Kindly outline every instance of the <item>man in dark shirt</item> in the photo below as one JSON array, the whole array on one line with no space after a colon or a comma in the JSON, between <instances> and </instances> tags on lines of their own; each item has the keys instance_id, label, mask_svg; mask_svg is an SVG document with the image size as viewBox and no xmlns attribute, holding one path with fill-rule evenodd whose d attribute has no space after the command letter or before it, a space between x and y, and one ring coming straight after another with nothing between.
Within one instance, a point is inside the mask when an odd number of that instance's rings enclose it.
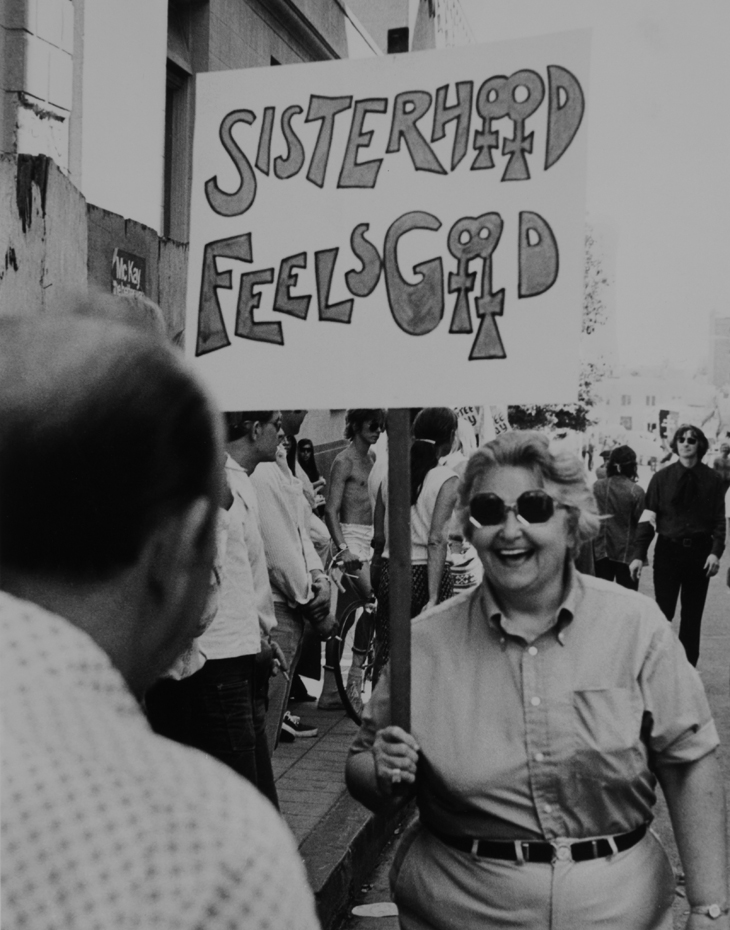
<instances>
[{"instance_id":1,"label":"man in dark shirt","mask_svg":"<svg viewBox=\"0 0 730 930\"><path fill-rule=\"evenodd\" d=\"M725 539L725 516L723 482L715 471L701 462L710 445L699 427L684 424L677 429L670 446L680 459L652 476L647 490L644 513L638 526L630 569L632 577L638 578L656 527L658 536L654 557L654 584L656 601L668 620L672 620L681 589L681 615L679 637L692 664L698 664L701 620L710 578L717 573Z\"/></svg>"}]
</instances>

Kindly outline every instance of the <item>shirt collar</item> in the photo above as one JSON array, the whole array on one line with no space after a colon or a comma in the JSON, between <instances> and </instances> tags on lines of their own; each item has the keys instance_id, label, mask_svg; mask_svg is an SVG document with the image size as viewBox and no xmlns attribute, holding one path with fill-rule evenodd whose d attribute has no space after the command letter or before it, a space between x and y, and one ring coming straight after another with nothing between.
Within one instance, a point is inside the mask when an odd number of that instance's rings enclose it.
<instances>
[{"instance_id":1,"label":"shirt collar","mask_svg":"<svg viewBox=\"0 0 730 930\"><path fill-rule=\"evenodd\" d=\"M247 473L232 457L229 453L226 453L225 467L232 470Z\"/></svg>"},{"instance_id":2,"label":"shirt collar","mask_svg":"<svg viewBox=\"0 0 730 930\"><path fill-rule=\"evenodd\" d=\"M580 575L575 568L571 557L568 557L566 568L566 585L564 597L556 612L556 621L548 631L554 634L561 645L565 645L566 628L572 621L576 614L580 600L583 595L583 586ZM516 635L508 628L509 620L505 626L505 620L491 588L485 577L482 587L481 601L483 610L489 622L500 635L505 634L512 636Z\"/></svg>"}]
</instances>

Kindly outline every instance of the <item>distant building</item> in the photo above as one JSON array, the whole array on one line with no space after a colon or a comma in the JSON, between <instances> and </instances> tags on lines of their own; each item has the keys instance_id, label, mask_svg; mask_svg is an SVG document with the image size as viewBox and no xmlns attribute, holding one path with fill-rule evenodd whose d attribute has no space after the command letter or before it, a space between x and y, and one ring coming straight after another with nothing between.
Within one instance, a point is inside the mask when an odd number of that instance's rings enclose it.
<instances>
[{"instance_id":1,"label":"distant building","mask_svg":"<svg viewBox=\"0 0 730 930\"><path fill-rule=\"evenodd\" d=\"M473 43L475 39L470 26L458 0L348 0L347 7L365 27L383 53L441 48Z\"/></svg>"},{"instance_id":2,"label":"distant building","mask_svg":"<svg viewBox=\"0 0 730 930\"><path fill-rule=\"evenodd\" d=\"M717 389L730 382L730 317L720 316L713 312L710 316L710 381Z\"/></svg>"},{"instance_id":3,"label":"distant building","mask_svg":"<svg viewBox=\"0 0 730 930\"><path fill-rule=\"evenodd\" d=\"M604 379L596 388L596 393L601 399L595 410L599 423L598 429L614 434L621 430L629 434L658 434L660 411L667 410L676 412L679 422L690 422L699 426L712 410L715 389L713 385L690 377L684 372L667 369L647 369L635 370Z\"/></svg>"}]
</instances>

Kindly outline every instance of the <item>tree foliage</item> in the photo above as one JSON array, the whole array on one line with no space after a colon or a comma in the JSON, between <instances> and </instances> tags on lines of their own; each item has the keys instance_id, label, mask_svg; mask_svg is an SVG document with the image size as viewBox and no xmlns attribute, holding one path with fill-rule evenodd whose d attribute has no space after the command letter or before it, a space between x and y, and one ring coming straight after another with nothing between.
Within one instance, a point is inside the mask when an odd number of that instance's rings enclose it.
<instances>
[{"instance_id":1,"label":"tree foliage","mask_svg":"<svg viewBox=\"0 0 730 930\"><path fill-rule=\"evenodd\" d=\"M606 363L583 360L580 367L578 398L576 403L557 405L533 405L511 406L507 409L511 428L522 429L570 429L582 432L594 423L591 414L597 400L593 387L607 375ZM610 286L604 270L592 230L588 226L585 237L584 290L582 312L582 334L589 336L606 321L605 289Z\"/></svg>"}]
</instances>

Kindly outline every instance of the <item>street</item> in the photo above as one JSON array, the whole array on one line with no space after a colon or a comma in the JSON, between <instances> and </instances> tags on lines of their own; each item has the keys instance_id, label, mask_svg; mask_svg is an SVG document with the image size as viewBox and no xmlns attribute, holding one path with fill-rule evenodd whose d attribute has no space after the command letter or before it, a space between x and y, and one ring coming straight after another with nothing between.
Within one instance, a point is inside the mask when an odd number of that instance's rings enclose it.
<instances>
[{"instance_id":1,"label":"street","mask_svg":"<svg viewBox=\"0 0 730 930\"><path fill-rule=\"evenodd\" d=\"M730 565L730 555L727 549L721 563L720 572L710 585L703 621L701 653L698 667L702 677L721 740L720 759L726 786L730 786L730 698L729 681L730 659L730 593L725 584L726 573ZM396 850L399 836L387 847L378 865L352 906L371 906L390 902L388 874ZM398 930L398 916L358 916L351 913L341 925L340 930ZM666 847L675 869L679 871L679 861L665 804L660 795L654 826ZM678 883L674 909L674 929L681 930L684 926L688 910L682 884ZM649 567L643 571L640 591L649 596L653 596L652 574ZM678 622L675 617L675 630Z\"/></svg>"}]
</instances>

